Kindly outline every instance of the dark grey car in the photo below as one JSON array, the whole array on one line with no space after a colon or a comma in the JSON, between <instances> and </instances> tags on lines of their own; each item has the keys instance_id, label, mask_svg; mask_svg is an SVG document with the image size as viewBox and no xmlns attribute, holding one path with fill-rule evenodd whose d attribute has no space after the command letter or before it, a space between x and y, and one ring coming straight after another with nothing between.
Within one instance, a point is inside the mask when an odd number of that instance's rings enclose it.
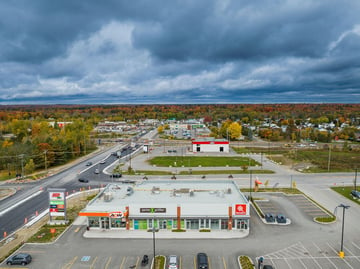
<instances>
[{"instance_id":1,"label":"dark grey car","mask_svg":"<svg viewBox=\"0 0 360 269\"><path fill-rule=\"evenodd\" d=\"M15 255L14 255L7 259L6 264L9 265L17 264L20 265L25 265L29 264L32 260L32 258L30 254L24 253L20 253Z\"/></svg>"},{"instance_id":2,"label":"dark grey car","mask_svg":"<svg viewBox=\"0 0 360 269\"><path fill-rule=\"evenodd\" d=\"M197 268L200 269L208 269L208 259L207 254L203 253L198 253L197 256Z\"/></svg>"}]
</instances>

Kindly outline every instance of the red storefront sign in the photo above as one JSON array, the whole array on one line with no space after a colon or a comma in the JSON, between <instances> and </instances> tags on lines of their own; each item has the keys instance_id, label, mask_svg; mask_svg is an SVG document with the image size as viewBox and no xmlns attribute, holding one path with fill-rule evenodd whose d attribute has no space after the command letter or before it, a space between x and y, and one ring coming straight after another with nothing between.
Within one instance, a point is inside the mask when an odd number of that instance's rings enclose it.
<instances>
[{"instance_id":1,"label":"red storefront sign","mask_svg":"<svg viewBox=\"0 0 360 269\"><path fill-rule=\"evenodd\" d=\"M235 215L246 215L246 209L247 207L246 206L248 205L244 204L236 204L235 207Z\"/></svg>"}]
</instances>

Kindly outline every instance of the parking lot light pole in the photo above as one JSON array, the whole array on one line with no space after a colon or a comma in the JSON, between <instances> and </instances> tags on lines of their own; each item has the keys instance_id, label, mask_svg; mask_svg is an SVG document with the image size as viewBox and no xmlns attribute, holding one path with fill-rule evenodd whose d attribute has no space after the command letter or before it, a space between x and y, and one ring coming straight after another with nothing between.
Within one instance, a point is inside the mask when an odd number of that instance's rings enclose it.
<instances>
[{"instance_id":1,"label":"parking lot light pole","mask_svg":"<svg viewBox=\"0 0 360 269\"><path fill-rule=\"evenodd\" d=\"M341 242L341 246L340 250L339 255L340 258L344 258L345 254L343 250L343 246L344 232L344 226L345 214L345 210L349 208L350 208L350 206L342 204L336 207L342 207L343 209L342 227Z\"/></svg>"},{"instance_id":2,"label":"parking lot light pole","mask_svg":"<svg viewBox=\"0 0 360 269\"><path fill-rule=\"evenodd\" d=\"M249 198L250 196L250 202L252 199L252 189L251 191L252 187L252 170L248 171L250 172L250 187L249 185L250 189L250 193Z\"/></svg>"}]
</instances>

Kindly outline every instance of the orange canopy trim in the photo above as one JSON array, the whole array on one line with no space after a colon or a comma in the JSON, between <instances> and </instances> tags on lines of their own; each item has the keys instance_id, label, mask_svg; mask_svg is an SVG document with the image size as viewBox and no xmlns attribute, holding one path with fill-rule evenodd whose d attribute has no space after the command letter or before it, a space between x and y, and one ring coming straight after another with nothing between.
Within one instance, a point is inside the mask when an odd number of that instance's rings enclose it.
<instances>
[{"instance_id":1,"label":"orange canopy trim","mask_svg":"<svg viewBox=\"0 0 360 269\"><path fill-rule=\"evenodd\" d=\"M81 212L80 211L79 216L96 217L109 217L109 213L107 212Z\"/></svg>"}]
</instances>

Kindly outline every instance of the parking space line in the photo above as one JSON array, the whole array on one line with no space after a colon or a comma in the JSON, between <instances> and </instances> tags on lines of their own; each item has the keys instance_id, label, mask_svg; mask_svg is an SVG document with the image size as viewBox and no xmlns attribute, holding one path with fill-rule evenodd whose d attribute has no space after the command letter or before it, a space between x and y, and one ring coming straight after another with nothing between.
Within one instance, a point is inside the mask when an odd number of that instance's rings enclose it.
<instances>
[{"instance_id":1,"label":"parking space line","mask_svg":"<svg viewBox=\"0 0 360 269\"><path fill-rule=\"evenodd\" d=\"M96 256L93 261L90 267L90 269L94 268L94 266L98 258L97 256Z\"/></svg>"},{"instance_id":2,"label":"parking space line","mask_svg":"<svg viewBox=\"0 0 360 269\"><path fill-rule=\"evenodd\" d=\"M107 269L111 261L112 257L109 257L108 260L105 265L105 269Z\"/></svg>"},{"instance_id":3,"label":"parking space line","mask_svg":"<svg viewBox=\"0 0 360 269\"><path fill-rule=\"evenodd\" d=\"M78 257L79 256L75 256L71 261L63 266L62 269L70 269L77 259Z\"/></svg>"},{"instance_id":4,"label":"parking space line","mask_svg":"<svg viewBox=\"0 0 360 269\"><path fill-rule=\"evenodd\" d=\"M224 257L222 257L224 268L225 269L227 269L226 262Z\"/></svg>"},{"instance_id":5,"label":"parking space line","mask_svg":"<svg viewBox=\"0 0 360 269\"><path fill-rule=\"evenodd\" d=\"M127 258L128 257L123 257L122 261L120 265L120 269L122 269Z\"/></svg>"},{"instance_id":6,"label":"parking space line","mask_svg":"<svg viewBox=\"0 0 360 269\"><path fill-rule=\"evenodd\" d=\"M196 260L194 255L194 269L196 269Z\"/></svg>"},{"instance_id":7,"label":"parking space line","mask_svg":"<svg viewBox=\"0 0 360 269\"><path fill-rule=\"evenodd\" d=\"M350 253L352 257L359 261L360 261L360 258L353 253L349 248L345 247L344 246L344 250L349 253Z\"/></svg>"},{"instance_id":8,"label":"parking space line","mask_svg":"<svg viewBox=\"0 0 360 269\"><path fill-rule=\"evenodd\" d=\"M343 261L351 268L354 269L345 259L340 259ZM337 254L339 253L328 243L327 243L330 248Z\"/></svg>"},{"instance_id":9,"label":"parking space line","mask_svg":"<svg viewBox=\"0 0 360 269\"><path fill-rule=\"evenodd\" d=\"M354 246L358 249L360 250L360 245L359 247L356 243L352 242L353 246Z\"/></svg>"},{"instance_id":10,"label":"parking space line","mask_svg":"<svg viewBox=\"0 0 360 269\"><path fill-rule=\"evenodd\" d=\"M336 268L338 267L332 262L330 258L325 255L319 246L318 246L313 242L312 241L313 244L318 250L322 255L324 257Z\"/></svg>"},{"instance_id":11,"label":"parking space line","mask_svg":"<svg viewBox=\"0 0 360 269\"><path fill-rule=\"evenodd\" d=\"M180 256L179 259L179 268L182 269L182 256Z\"/></svg>"},{"instance_id":12,"label":"parking space line","mask_svg":"<svg viewBox=\"0 0 360 269\"><path fill-rule=\"evenodd\" d=\"M211 269L212 268L211 263L210 257L208 257L209 269Z\"/></svg>"}]
</instances>

